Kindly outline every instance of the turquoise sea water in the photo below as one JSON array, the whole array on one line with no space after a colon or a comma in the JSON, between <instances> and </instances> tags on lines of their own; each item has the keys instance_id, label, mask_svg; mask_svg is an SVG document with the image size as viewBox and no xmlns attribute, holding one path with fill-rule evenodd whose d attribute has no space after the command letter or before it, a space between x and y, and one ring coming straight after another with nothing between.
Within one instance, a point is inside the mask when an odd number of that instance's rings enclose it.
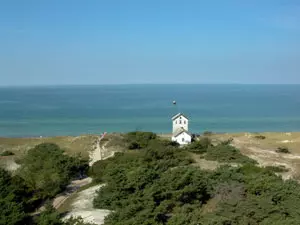
<instances>
[{"instance_id":1,"label":"turquoise sea water","mask_svg":"<svg viewBox=\"0 0 300 225\"><path fill-rule=\"evenodd\" d=\"M300 131L300 85L114 85L105 85L101 86L71 86L49 87L0 87L0 136L8 136L12 137L21 136L41 136L74 135L106 132L123 132L135 130L144 130L162 133L171 133L171 116L179 112L185 113L190 119L190 131L199 133L208 130L216 132L242 132L247 131L251 132L268 131ZM177 101L177 107L172 104L173 100Z\"/></svg>"}]
</instances>

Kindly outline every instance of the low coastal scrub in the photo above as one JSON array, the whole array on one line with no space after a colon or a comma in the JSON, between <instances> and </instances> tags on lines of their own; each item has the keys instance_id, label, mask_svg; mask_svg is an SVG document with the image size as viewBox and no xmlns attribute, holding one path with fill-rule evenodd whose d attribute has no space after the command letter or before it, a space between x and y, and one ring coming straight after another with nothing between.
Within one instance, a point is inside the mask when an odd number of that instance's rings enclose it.
<instances>
[{"instance_id":1,"label":"low coastal scrub","mask_svg":"<svg viewBox=\"0 0 300 225\"><path fill-rule=\"evenodd\" d=\"M8 150L5 151L0 154L0 156L10 156L14 155L14 153L10 151L6 151Z\"/></svg>"},{"instance_id":2,"label":"low coastal scrub","mask_svg":"<svg viewBox=\"0 0 300 225\"><path fill-rule=\"evenodd\" d=\"M96 178L106 183L106 186L99 190L93 204L96 208L109 209L113 211L105 220L105 225L174 225L189 224L193 225L258 224L264 225L281 224L298 224L300 220L299 207L300 187L298 183L290 180L284 181L273 173L274 168L260 168L254 165L253 161L248 158L243 158L238 150L227 144L222 143L216 146L207 145L206 156L217 160L242 163L240 167L223 166L214 171L206 171L190 165L192 161L189 157L189 151L156 139L155 141L151 141L143 148L125 153L116 154L116 157L95 163L92 169ZM206 149L201 145L197 142L201 149Z\"/></svg>"},{"instance_id":3,"label":"low coastal scrub","mask_svg":"<svg viewBox=\"0 0 300 225\"><path fill-rule=\"evenodd\" d=\"M76 177L83 175L88 168L87 161L83 160L80 156L71 157L65 154L61 148L55 144L46 143L38 145L32 149L29 150L27 154L22 160L22 165L16 172L14 176L4 169L0 169L0 224L12 225L27 224L40 225L49 224L62 225L66 224L62 222L50 213L49 214L42 213L40 218L34 221L29 215L44 201L53 197L57 194L64 190L71 180ZM44 217L50 220L43 219Z\"/></svg>"},{"instance_id":4,"label":"low coastal scrub","mask_svg":"<svg viewBox=\"0 0 300 225\"><path fill-rule=\"evenodd\" d=\"M289 169L282 165L278 166L266 166L265 169L269 171L271 171L277 173L288 172L289 170Z\"/></svg>"},{"instance_id":5,"label":"low coastal scrub","mask_svg":"<svg viewBox=\"0 0 300 225\"><path fill-rule=\"evenodd\" d=\"M186 146L185 149L194 153L202 154L203 153L207 152L207 149L212 146L212 144L211 139L210 139L206 137L205 137L198 140L197 140Z\"/></svg>"},{"instance_id":6,"label":"low coastal scrub","mask_svg":"<svg viewBox=\"0 0 300 225\"><path fill-rule=\"evenodd\" d=\"M255 136L254 137L254 138L262 140L266 139L266 137L262 135L257 135Z\"/></svg>"},{"instance_id":7,"label":"low coastal scrub","mask_svg":"<svg viewBox=\"0 0 300 225\"><path fill-rule=\"evenodd\" d=\"M211 131L204 131L203 134L205 136L209 136L213 135L213 132Z\"/></svg>"},{"instance_id":8,"label":"low coastal scrub","mask_svg":"<svg viewBox=\"0 0 300 225\"><path fill-rule=\"evenodd\" d=\"M251 159L248 157L240 153L240 150L230 145L232 141L232 139L226 140L216 145L212 145L212 143L210 139L206 137L205 137L198 140L185 147L184 149L191 152L199 154L204 154L203 158L210 160L221 162L232 163L246 164L248 163L252 164L256 164L256 161Z\"/></svg>"},{"instance_id":9,"label":"low coastal scrub","mask_svg":"<svg viewBox=\"0 0 300 225\"><path fill-rule=\"evenodd\" d=\"M87 171L88 167L88 162L84 160L79 156L71 157L63 153L65 152L58 146L59 145L48 143L38 145L29 151L22 161L22 166L17 172L19 176L23 178L27 186L31 189L35 191L35 196L42 199L54 197L57 194L64 190L64 189L69 183L72 179L82 175Z\"/></svg>"},{"instance_id":10,"label":"low coastal scrub","mask_svg":"<svg viewBox=\"0 0 300 225\"><path fill-rule=\"evenodd\" d=\"M276 150L277 153L283 153L287 154L290 153L289 149L286 147L278 147Z\"/></svg>"},{"instance_id":11,"label":"low coastal scrub","mask_svg":"<svg viewBox=\"0 0 300 225\"><path fill-rule=\"evenodd\" d=\"M240 150L226 143L222 143L215 146L209 146L211 147L207 148L207 152L205 156L205 159L209 160L213 160L221 162L234 163L245 164L249 163L252 164L256 164L256 161L240 153Z\"/></svg>"},{"instance_id":12,"label":"low coastal scrub","mask_svg":"<svg viewBox=\"0 0 300 225\"><path fill-rule=\"evenodd\" d=\"M134 132L130 132L125 135L125 139L128 149L140 149L144 148L148 145L150 141L157 139L157 135L155 133L149 132L145 132L138 131Z\"/></svg>"}]
</instances>

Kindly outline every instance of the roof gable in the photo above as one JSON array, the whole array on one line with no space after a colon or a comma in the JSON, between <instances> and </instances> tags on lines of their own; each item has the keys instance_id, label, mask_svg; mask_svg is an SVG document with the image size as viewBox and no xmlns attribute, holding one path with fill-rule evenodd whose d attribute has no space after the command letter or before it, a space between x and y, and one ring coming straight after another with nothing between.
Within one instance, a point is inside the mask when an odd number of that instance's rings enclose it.
<instances>
[{"instance_id":1,"label":"roof gable","mask_svg":"<svg viewBox=\"0 0 300 225\"><path fill-rule=\"evenodd\" d=\"M185 133L189 135L190 137L191 135L188 131L183 128L178 129L175 133L174 131L173 137L176 137L183 133Z\"/></svg>"},{"instance_id":2,"label":"roof gable","mask_svg":"<svg viewBox=\"0 0 300 225\"><path fill-rule=\"evenodd\" d=\"M188 120L188 116L187 118L183 113L179 113L175 115L172 117L172 120L174 120L181 116Z\"/></svg>"}]
</instances>

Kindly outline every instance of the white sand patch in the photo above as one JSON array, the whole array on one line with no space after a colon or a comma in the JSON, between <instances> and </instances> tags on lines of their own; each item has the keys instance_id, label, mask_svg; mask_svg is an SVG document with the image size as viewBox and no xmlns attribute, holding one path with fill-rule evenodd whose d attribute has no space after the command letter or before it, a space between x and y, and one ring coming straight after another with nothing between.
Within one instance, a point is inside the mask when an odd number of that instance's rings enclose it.
<instances>
[{"instance_id":1,"label":"white sand patch","mask_svg":"<svg viewBox=\"0 0 300 225\"><path fill-rule=\"evenodd\" d=\"M79 189L79 188L91 183L92 182L92 178L88 177L87 178L79 180L75 180L73 181L67 186L65 191L54 198L53 203L52 202L53 207L57 209L58 208L73 194Z\"/></svg>"},{"instance_id":2,"label":"white sand patch","mask_svg":"<svg viewBox=\"0 0 300 225\"><path fill-rule=\"evenodd\" d=\"M293 143L295 141L289 140L284 140L282 141L278 142L280 143Z\"/></svg>"},{"instance_id":3,"label":"white sand patch","mask_svg":"<svg viewBox=\"0 0 300 225\"><path fill-rule=\"evenodd\" d=\"M12 172L17 170L20 166L20 165L15 162L14 159L13 159L9 157L3 157L1 158L0 159L0 167L2 167L7 170Z\"/></svg>"},{"instance_id":4,"label":"white sand patch","mask_svg":"<svg viewBox=\"0 0 300 225\"><path fill-rule=\"evenodd\" d=\"M101 185L94 186L78 193L78 197L73 202L71 211L63 218L67 219L71 217L82 217L85 222L92 223L99 225L103 225L105 217L111 212L110 210L98 209L94 209L93 206L93 199L95 198L97 190L104 186L103 184Z\"/></svg>"}]
</instances>

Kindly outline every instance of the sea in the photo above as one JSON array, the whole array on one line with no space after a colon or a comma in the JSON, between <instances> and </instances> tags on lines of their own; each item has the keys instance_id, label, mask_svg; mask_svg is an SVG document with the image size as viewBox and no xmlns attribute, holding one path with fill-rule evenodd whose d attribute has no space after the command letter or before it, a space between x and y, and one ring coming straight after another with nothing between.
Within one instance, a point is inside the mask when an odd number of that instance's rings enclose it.
<instances>
[{"instance_id":1,"label":"sea","mask_svg":"<svg viewBox=\"0 0 300 225\"><path fill-rule=\"evenodd\" d=\"M158 133L171 133L172 128L171 117L180 112L186 115L189 119L189 125L191 133L201 133L205 131L210 131L219 133L230 132L289 132L300 131L300 85L224 85L182 84L158 85L109 85L87 86L56 86L22 87L0 87L0 137L28 137L97 134L108 132L150 131Z\"/></svg>"}]
</instances>

